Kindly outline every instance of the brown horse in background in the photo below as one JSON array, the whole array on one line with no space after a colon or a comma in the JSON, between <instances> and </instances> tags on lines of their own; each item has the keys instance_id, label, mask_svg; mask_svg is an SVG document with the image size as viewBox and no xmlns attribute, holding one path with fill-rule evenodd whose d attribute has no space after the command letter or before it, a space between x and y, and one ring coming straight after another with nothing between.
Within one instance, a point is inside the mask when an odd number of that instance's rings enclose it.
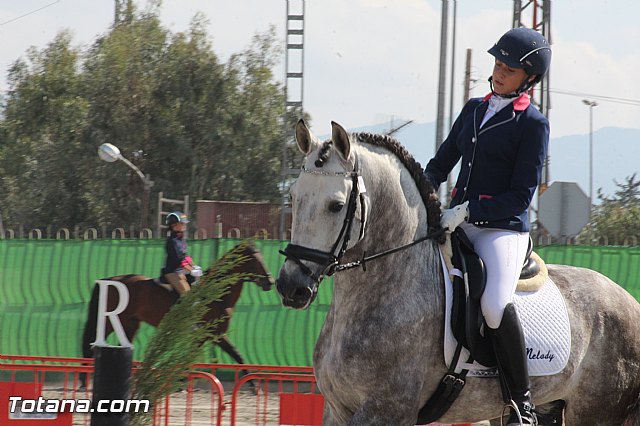
<instances>
[{"instance_id":1,"label":"brown horse in background","mask_svg":"<svg viewBox=\"0 0 640 426\"><path fill-rule=\"evenodd\" d=\"M125 310L118 315L127 337L132 343L142 321L156 327L172 307L177 297L173 290L169 291L164 286L160 285L152 278L141 275L129 274L105 278L105 280L117 281L126 285L129 293L129 303ZM222 337L215 343L239 364L243 364L244 360L225 334L228 329L234 307L240 296L244 283L243 279L238 281L228 287L228 292L218 301L211 303L203 321L210 323L216 322L213 331L214 335ZM274 279L268 270L261 253L251 244L245 244L244 248L239 254L248 259L230 270L227 274L249 274L258 278L254 281L265 291L269 291L274 283ZM93 354L91 343L96 340L96 333L99 291L99 285L95 284L91 298L88 315L82 339L82 353L85 358L91 358ZM110 286L108 296L107 310L112 311L118 305L118 295L116 289ZM110 321L106 321L105 337L109 336L113 331ZM84 387L86 377L82 375L81 382Z\"/></svg>"}]
</instances>

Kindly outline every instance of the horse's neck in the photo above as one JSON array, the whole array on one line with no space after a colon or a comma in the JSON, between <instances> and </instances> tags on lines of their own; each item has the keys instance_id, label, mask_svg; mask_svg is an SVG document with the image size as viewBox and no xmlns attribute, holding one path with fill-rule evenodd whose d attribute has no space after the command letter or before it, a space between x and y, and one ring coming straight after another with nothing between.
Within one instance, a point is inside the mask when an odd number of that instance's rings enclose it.
<instances>
[{"instance_id":1,"label":"horse's neck","mask_svg":"<svg viewBox=\"0 0 640 426\"><path fill-rule=\"evenodd\" d=\"M244 282L241 280L236 283L230 285L227 292L219 301L227 308L233 308L239 299L243 288Z\"/></svg>"},{"instance_id":2,"label":"horse's neck","mask_svg":"<svg viewBox=\"0 0 640 426\"><path fill-rule=\"evenodd\" d=\"M363 173L372 206L370 219L367 230L366 243L374 249L387 248L408 243L427 234L427 212L417 187L409 173L393 155L374 154L367 157L363 166ZM370 186L367 181L371 182Z\"/></svg>"},{"instance_id":3,"label":"horse's neck","mask_svg":"<svg viewBox=\"0 0 640 426\"><path fill-rule=\"evenodd\" d=\"M356 260L362 257L363 251L370 255L407 244L427 235L428 229L426 208L415 183L409 173L394 156L387 154L375 147L370 155L360 152L362 174L370 198L371 210L364 238L349 254L349 260ZM366 273L366 280L380 282L378 289L380 295L388 290L396 293L404 291L415 291L415 287L426 281L433 281L439 272L437 268L439 264L437 250L431 241L427 241L390 256L377 259L367 264L367 268L376 273ZM361 270L353 270L347 280L361 281ZM356 293L370 291L370 287L355 284L351 290Z\"/></svg>"}]
</instances>

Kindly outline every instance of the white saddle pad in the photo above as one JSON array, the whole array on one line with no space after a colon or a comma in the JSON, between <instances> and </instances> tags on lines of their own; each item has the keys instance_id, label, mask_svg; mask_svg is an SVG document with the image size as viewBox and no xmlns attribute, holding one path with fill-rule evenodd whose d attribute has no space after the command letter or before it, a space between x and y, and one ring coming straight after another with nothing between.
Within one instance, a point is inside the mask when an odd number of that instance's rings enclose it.
<instances>
[{"instance_id":1,"label":"white saddle pad","mask_svg":"<svg viewBox=\"0 0 640 426\"><path fill-rule=\"evenodd\" d=\"M514 303L523 327L530 376L541 376L557 374L563 370L569 359L571 344L570 326L567 309L564 300L555 283L550 278L538 292L525 293L515 292ZM444 354L447 367L451 364L457 343L451 328L451 310L453 301L452 284L443 259L441 255L443 271L444 271L446 300ZM495 368L488 368L476 362L470 364L465 362L469 356L469 351L463 347L456 371L463 369L469 369L468 377L495 377L497 373Z\"/></svg>"}]
</instances>

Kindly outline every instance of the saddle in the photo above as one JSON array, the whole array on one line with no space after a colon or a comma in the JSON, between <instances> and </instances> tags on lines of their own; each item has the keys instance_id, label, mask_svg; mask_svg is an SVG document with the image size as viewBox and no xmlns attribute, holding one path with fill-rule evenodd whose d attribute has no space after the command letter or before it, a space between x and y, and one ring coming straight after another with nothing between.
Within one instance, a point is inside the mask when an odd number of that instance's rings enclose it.
<instances>
[{"instance_id":1,"label":"saddle","mask_svg":"<svg viewBox=\"0 0 640 426\"><path fill-rule=\"evenodd\" d=\"M462 272L461 276L457 275L453 276L453 302L451 316L451 325L454 337L468 349L472 358L486 367L492 367L497 365L491 341L484 334L484 319L481 311L480 300L486 285L486 269L483 261L476 253L472 244L462 229L458 228L451 234L452 254L452 263L455 268ZM533 252L533 245L530 237L528 247L517 290L522 291L537 291L546 280L546 268L543 261Z\"/></svg>"},{"instance_id":2,"label":"saddle","mask_svg":"<svg viewBox=\"0 0 640 426\"><path fill-rule=\"evenodd\" d=\"M175 302L181 297L176 290L168 283L164 277L164 273L158 277L153 279L153 281L155 284L169 292L173 303L177 303ZM190 275L186 276L189 286L192 286L196 279Z\"/></svg>"},{"instance_id":3,"label":"saddle","mask_svg":"<svg viewBox=\"0 0 640 426\"><path fill-rule=\"evenodd\" d=\"M451 259L444 259L450 271L454 268L461 272L453 277L451 324L453 334L458 343L452 362L436 390L421 409L418 414L417 424L427 424L441 418L456 400L466 383L467 370L455 372L463 345L468 349L471 357L465 361L469 363L475 361L487 367L495 367L497 364L491 341L484 334L484 320L480 306L480 300L486 285L486 268L481 258L476 254L472 244L462 229L458 228L451 235ZM527 253L518 284L517 291L537 291L546 282L548 274L543 261L532 251L533 245L530 237ZM561 424L564 401L555 401L550 413L538 416L540 424Z\"/></svg>"}]
</instances>

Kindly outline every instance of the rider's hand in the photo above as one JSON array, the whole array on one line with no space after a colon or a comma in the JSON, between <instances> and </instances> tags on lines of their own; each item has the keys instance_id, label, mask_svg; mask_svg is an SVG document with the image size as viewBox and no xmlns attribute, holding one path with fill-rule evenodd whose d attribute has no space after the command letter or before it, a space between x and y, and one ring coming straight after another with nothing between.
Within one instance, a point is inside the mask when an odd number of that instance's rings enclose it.
<instances>
[{"instance_id":1,"label":"rider's hand","mask_svg":"<svg viewBox=\"0 0 640 426\"><path fill-rule=\"evenodd\" d=\"M451 232L457 228L460 224L464 222L468 219L469 213L468 206L469 202L467 201L450 209L444 210L442 214L441 222L441 226Z\"/></svg>"},{"instance_id":2,"label":"rider's hand","mask_svg":"<svg viewBox=\"0 0 640 426\"><path fill-rule=\"evenodd\" d=\"M201 277L203 274L202 268L201 267L197 265L193 265L190 274L194 277Z\"/></svg>"}]
</instances>

